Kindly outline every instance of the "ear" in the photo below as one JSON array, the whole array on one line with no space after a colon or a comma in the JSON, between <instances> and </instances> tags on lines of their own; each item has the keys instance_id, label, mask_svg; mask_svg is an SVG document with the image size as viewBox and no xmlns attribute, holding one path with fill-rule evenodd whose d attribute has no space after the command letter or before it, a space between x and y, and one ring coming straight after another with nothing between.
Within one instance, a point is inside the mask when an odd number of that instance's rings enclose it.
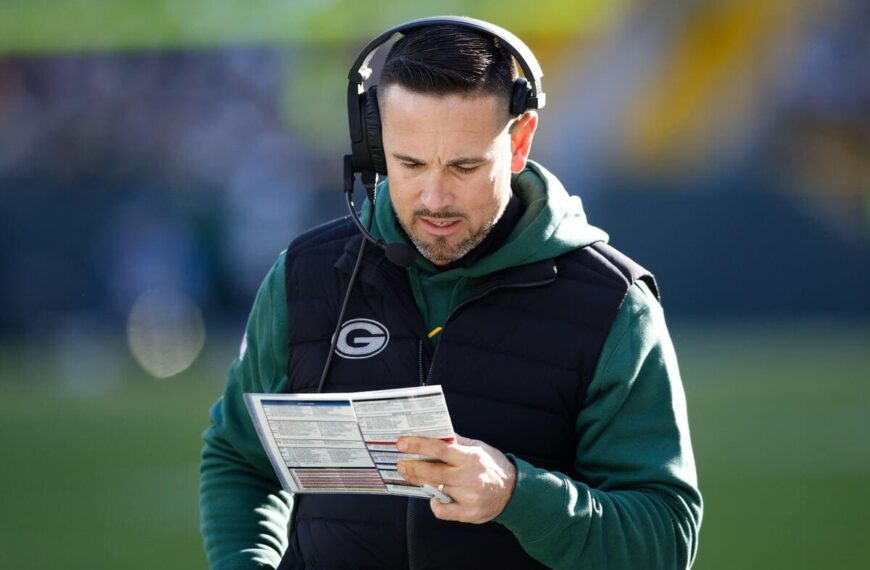
<instances>
[{"instance_id":1,"label":"ear","mask_svg":"<svg viewBox=\"0 0 870 570\"><path fill-rule=\"evenodd\" d=\"M536 111L528 111L516 119L510 130L512 155L511 166L511 171L515 174L521 172L526 166L527 161L531 148L533 137L537 127L538 121L538 116Z\"/></svg>"}]
</instances>

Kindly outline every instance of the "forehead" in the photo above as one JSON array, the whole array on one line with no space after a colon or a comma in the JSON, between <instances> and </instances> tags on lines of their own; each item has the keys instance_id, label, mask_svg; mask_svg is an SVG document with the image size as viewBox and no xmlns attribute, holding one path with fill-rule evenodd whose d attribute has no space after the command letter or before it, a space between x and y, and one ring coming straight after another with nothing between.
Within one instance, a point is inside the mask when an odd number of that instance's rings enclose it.
<instances>
[{"instance_id":1,"label":"forehead","mask_svg":"<svg viewBox=\"0 0 870 570\"><path fill-rule=\"evenodd\" d=\"M391 85L386 87L383 93L378 93L384 130L396 134L453 134L458 135L495 137L506 125L507 114L502 110L503 100L492 94L477 94L469 95L461 94L439 95L413 92L397 85Z\"/></svg>"}]
</instances>

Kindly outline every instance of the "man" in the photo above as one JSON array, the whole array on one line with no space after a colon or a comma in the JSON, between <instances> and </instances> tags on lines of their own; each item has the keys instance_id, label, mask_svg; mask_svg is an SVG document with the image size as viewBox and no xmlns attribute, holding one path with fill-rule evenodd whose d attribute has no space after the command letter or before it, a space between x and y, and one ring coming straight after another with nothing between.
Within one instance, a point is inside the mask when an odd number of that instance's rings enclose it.
<instances>
[{"instance_id":1,"label":"man","mask_svg":"<svg viewBox=\"0 0 870 570\"><path fill-rule=\"evenodd\" d=\"M688 568L696 553L701 511L681 380L651 275L606 244L607 235L587 223L579 199L570 196L552 174L528 159L539 118L533 110L514 116L507 112L516 71L511 56L496 39L458 25L423 27L404 36L389 52L378 87L388 179L378 187L371 229L376 238L413 244L418 256L407 269L388 262L381 250L366 249L345 317L379 321L391 333L386 348L367 359L335 359L323 391L350 391L430 384L442 384L457 434L456 443L410 436L399 441L399 450L438 457L443 463L403 462L398 469L409 482L432 484L454 499L453 504L384 496L290 495L282 491L251 424L241 395L248 392L309 392L315 389L362 237L348 219L337 220L298 237L272 268L255 300L242 351L231 367L224 396L212 409L203 457L201 488L202 531L211 568L390 568Z\"/></svg>"}]
</instances>

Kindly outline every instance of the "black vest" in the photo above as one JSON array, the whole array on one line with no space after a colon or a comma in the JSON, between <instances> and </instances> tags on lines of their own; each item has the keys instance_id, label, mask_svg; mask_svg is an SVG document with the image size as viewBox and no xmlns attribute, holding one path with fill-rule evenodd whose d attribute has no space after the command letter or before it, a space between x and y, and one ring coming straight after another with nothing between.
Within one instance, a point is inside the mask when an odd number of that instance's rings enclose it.
<instances>
[{"instance_id":1,"label":"black vest","mask_svg":"<svg viewBox=\"0 0 870 570\"><path fill-rule=\"evenodd\" d=\"M434 352L415 302L405 270L390 263L379 249L368 246L344 319L372 318L390 331L387 346L371 358L347 359L335 355L324 392L340 392L407 387L421 384L442 385L456 433L486 442L505 453L512 453L538 467L559 471L581 481L584 477L573 469L577 440L576 421L605 339L631 284L642 277L657 295L656 283L648 272L610 246L599 243L555 258L504 270L487 276L476 290L449 317ZM291 541L280 568L371 568L384 569L543 568L525 553L514 536L497 522L475 525L437 520L424 499L349 495L297 495ZM286 254L286 289L289 329L288 392L315 392L348 282L362 239L347 217L306 232L290 245Z\"/></svg>"}]
</instances>

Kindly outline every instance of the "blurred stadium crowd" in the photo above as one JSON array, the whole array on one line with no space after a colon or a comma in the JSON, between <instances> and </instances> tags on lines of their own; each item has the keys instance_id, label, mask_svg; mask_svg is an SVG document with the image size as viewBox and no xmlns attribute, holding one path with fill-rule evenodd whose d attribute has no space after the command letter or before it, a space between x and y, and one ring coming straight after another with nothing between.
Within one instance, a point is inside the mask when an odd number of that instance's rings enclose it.
<instances>
[{"instance_id":1,"label":"blurred stadium crowd","mask_svg":"<svg viewBox=\"0 0 870 570\"><path fill-rule=\"evenodd\" d=\"M0 458L0 488L7 489L0 512L0 568L197 568L205 564L197 524L198 459L207 408L218 395L258 284L277 255L298 231L343 213L340 164L348 148L345 103L347 69L359 49L382 29L408 19L449 12L490 20L522 36L542 63L548 97L532 154L582 198L591 222L608 230L615 245L654 271L661 286L688 398L693 440L706 504L698 568L865 568L870 464L868 373L870 350L870 3L861 0L537 0L532 4L511 0L256 0L43 0L0 2Z\"/></svg>"},{"instance_id":2,"label":"blurred stadium crowd","mask_svg":"<svg viewBox=\"0 0 870 570\"><path fill-rule=\"evenodd\" d=\"M512 27L540 55L549 101L533 154L584 199L591 221L610 232L614 243L657 273L670 315L707 318L870 317L870 125L870 77L867 42L870 5L858 0L737 2L697 1L633 2L612 23L580 31L515 19L501 23L498 12L475 14ZM161 48L33 50L4 46L0 60L0 338L34 340L66 329L111 331L128 325L137 298L161 290L169 305L192 308L210 327L239 329L263 273L296 231L342 213L339 164L345 150L344 81L351 58L370 34L349 24L342 40L247 41L237 45L186 45L183 39ZM371 31L402 18L384 18Z\"/></svg>"}]
</instances>

